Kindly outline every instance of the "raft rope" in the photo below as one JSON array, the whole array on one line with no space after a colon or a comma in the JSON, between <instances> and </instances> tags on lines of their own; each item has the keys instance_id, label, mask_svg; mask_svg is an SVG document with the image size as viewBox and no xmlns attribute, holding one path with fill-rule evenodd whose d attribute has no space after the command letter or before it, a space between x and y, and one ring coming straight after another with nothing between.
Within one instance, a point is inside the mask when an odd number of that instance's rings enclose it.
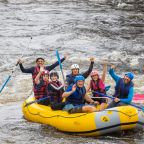
<instances>
[{"instance_id":1,"label":"raft rope","mask_svg":"<svg viewBox=\"0 0 144 144\"><path fill-rule=\"evenodd\" d=\"M75 118L84 116L89 114L91 113L84 113L77 116L72 117L68 116L57 115L49 116L50 117L46 116L42 116L39 112L35 114L30 111L28 107L27 108L29 113L33 115L37 115L43 118L50 118L57 117L70 118ZM105 110L103 111L108 111L119 112L129 117L130 118L135 116L139 113L137 113L133 115L129 115L123 112L116 110Z\"/></svg>"}]
</instances>

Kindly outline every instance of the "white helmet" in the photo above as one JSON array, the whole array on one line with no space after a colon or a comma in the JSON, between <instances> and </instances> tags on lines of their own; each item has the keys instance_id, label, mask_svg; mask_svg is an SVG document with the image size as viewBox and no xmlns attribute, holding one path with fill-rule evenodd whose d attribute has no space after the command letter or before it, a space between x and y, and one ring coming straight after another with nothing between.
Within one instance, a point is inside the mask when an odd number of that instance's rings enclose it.
<instances>
[{"instance_id":1,"label":"white helmet","mask_svg":"<svg viewBox=\"0 0 144 144\"><path fill-rule=\"evenodd\" d=\"M74 69L79 69L79 65L77 64L72 64L71 66L71 70Z\"/></svg>"}]
</instances>

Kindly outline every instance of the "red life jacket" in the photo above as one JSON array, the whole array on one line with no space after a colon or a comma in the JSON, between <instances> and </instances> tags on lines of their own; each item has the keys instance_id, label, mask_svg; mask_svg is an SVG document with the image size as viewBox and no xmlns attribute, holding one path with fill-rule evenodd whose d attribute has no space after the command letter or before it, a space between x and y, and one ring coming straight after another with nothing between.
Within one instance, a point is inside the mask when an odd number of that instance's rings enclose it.
<instances>
[{"instance_id":1,"label":"red life jacket","mask_svg":"<svg viewBox=\"0 0 144 144\"><path fill-rule=\"evenodd\" d=\"M40 98L48 96L47 95L47 88L48 82L46 82L42 80L40 81L43 81L42 85L36 85L35 83L34 88L34 95L36 99L40 99Z\"/></svg>"},{"instance_id":2,"label":"red life jacket","mask_svg":"<svg viewBox=\"0 0 144 144\"><path fill-rule=\"evenodd\" d=\"M50 101L53 102L62 102L62 95L64 91L63 88L59 90L55 90L52 86L52 85L56 87L57 88L58 88L63 84L59 81L51 81L48 86L47 93L49 96L50 94Z\"/></svg>"},{"instance_id":3,"label":"red life jacket","mask_svg":"<svg viewBox=\"0 0 144 144\"><path fill-rule=\"evenodd\" d=\"M39 66L35 66L34 71L32 74L33 83L34 85L34 81L36 77L40 70L40 67ZM46 68L47 67L44 67L44 71Z\"/></svg>"},{"instance_id":4,"label":"red life jacket","mask_svg":"<svg viewBox=\"0 0 144 144\"><path fill-rule=\"evenodd\" d=\"M92 91L95 91L101 93L105 93L105 86L102 80L100 79L99 78L97 82L96 82L93 80L90 81L90 87ZM100 94L93 93L93 94L94 97L98 97L99 95Z\"/></svg>"}]
</instances>

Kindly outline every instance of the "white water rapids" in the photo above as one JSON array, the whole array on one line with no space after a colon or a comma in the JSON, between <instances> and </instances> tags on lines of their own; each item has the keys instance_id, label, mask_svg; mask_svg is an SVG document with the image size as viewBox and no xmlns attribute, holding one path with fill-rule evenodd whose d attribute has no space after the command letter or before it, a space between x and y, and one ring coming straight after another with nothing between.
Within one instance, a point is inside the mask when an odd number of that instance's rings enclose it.
<instances>
[{"instance_id":1,"label":"white water rapids","mask_svg":"<svg viewBox=\"0 0 144 144\"><path fill-rule=\"evenodd\" d=\"M140 93L144 93L144 77L143 73L144 63L144 11L144 0L0 0L0 84L1 86L10 74L18 59L23 55L24 65L26 68L34 66L36 57L42 57L46 59L46 64L50 65L57 61L55 54L55 50L58 49L61 56L62 57L66 52L68 56L67 60L63 62L63 68L65 74L69 72L70 65L73 63L79 63L82 72L87 69L89 65L89 57L93 56L96 60L93 68L97 68L102 73L102 65L99 63L104 59L119 65L116 71L121 77L127 71L133 71L135 74L135 92ZM115 143L129 144L134 143L142 144L144 139L144 133L141 131L136 132L130 131L130 132L96 138L84 138L65 134L58 132L53 128L28 122L22 118L21 105L25 98L32 94L32 86L31 75L21 73L18 66L10 79L10 80L0 95L0 114L1 118L0 123L0 141L2 144L13 143L53 143L64 144L81 143L93 144L96 143L102 144ZM114 83L107 72L106 84L112 86L109 94L113 93ZM60 72L59 66L55 69Z\"/></svg>"}]
</instances>

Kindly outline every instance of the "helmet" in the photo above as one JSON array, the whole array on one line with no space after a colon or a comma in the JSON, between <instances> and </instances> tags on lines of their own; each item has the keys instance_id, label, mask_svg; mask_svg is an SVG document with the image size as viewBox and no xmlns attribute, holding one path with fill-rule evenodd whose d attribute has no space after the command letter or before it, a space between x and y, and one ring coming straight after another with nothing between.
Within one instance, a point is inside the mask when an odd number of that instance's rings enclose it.
<instances>
[{"instance_id":1,"label":"helmet","mask_svg":"<svg viewBox=\"0 0 144 144\"><path fill-rule=\"evenodd\" d=\"M78 83L76 82L80 80L84 81L85 79L83 76L79 75L80 76L76 76L74 80L75 83Z\"/></svg>"},{"instance_id":2,"label":"helmet","mask_svg":"<svg viewBox=\"0 0 144 144\"><path fill-rule=\"evenodd\" d=\"M124 75L130 78L131 81L134 77L134 74L131 72L129 72Z\"/></svg>"},{"instance_id":3,"label":"helmet","mask_svg":"<svg viewBox=\"0 0 144 144\"><path fill-rule=\"evenodd\" d=\"M97 70L93 70L90 74L90 76L99 75L99 72Z\"/></svg>"},{"instance_id":4,"label":"helmet","mask_svg":"<svg viewBox=\"0 0 144 144\"><path fill-rule=\"evenodd\" d=\"M78 64L74 64L72 65L71 66L71 70L74 69L79 69L79 65Z\"/></svg>"},{"instance_id":5,"label":"helmet","mask_svg":"<svg viewBox=\"0 0 144 144\"><path fill-rule=\"evenodd\" d=\"M48 70L44 70L41 75L44 76L45 75L49 75L49 71Z\"/></svg>"},{"instance_id":6,"label":"helmet","mask_svg":"<svg viewBox=\"0 0 144 144\"><path fill-rule=\"evenodd\" d=\"M50 78L53 76L57 76L58 80L59 78L59 76L57 72L51 72L50 74Z\"/></svg>"}]
</instances>

